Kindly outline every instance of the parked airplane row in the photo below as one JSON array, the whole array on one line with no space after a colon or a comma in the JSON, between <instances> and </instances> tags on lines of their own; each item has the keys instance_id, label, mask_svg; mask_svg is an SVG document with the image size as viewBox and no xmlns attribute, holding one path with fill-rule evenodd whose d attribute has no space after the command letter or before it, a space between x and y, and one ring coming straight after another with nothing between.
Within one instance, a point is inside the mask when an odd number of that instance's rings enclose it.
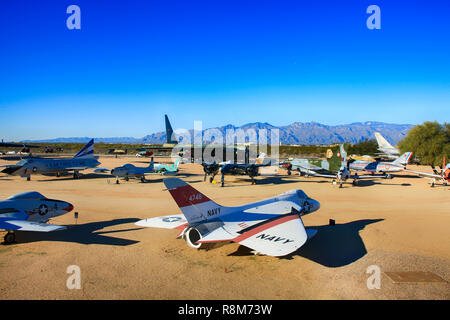
<instances>
[{"instance_id":1,"label":"parked airplane row","mask_svg":"<svg viewBox=\"0 0 450 320\"><path fill-rule=\"evenodd\" d=\"M346 152L341 144L340 151L335 153L330 149L326 159L317 159L295 158L287 163L283 163L279 165L287 170L289 176L292 171L296 171L301 175L328 178L332 179L333 184L338 183L340 187L348 180L352 180L352 185L357 185L360 179L391 178L393 172L407 171L431 179L431 186L435 185L436 181L441 181L446 185L449 181L450 165L446 166L444 157L444 164L440 172L433 168L435 174L408 170L406 167L413 153L407 152L390 162L362 160L348 160ZM14 165L5 165L2 173L24 177L30 180L32 174L53 174L59 176L73 171L73 179L79 179L81 170L94 169L94 173L109 173L115 177L118 185L120 177L127 181L131 178L139 178L142 182L146 182L146 176L158 174L174 174L178 172L181 158L176 159L172 165L154 163L153 158L147 167L138 167L130 163L111 169L97 168L100 164L98 156L94 156L94 141L92 138L73 158L30 158L22 159ZM211 183L217 174L221 173L221 186L224 186L224 175L248 175L252 181L252 185L256 183L254 176L272 176L277 175L278 171L265 156L263 152L254 163L234 163L230 161L217 163L202 163L204 174L204 181L209 175ZM358 172L366 172L371 175L358 175Z\"/></svg>"}]
</instances>

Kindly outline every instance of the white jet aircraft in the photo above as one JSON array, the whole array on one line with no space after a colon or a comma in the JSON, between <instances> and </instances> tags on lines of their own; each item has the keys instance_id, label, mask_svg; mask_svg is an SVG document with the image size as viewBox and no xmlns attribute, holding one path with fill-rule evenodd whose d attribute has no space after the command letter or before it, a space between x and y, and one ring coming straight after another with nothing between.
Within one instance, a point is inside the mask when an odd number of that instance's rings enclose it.
<instances>
[{"instance_id":1,"label":"white jet aircraft","mask_svg":"<svg viewBox=\"0 0 450 320\"><path fill-rule=\"evenodd\" d=\"M253 203L236 207L226 207L219 205L179 178L166 178L164 183L183 214L179 214L146 219L136 222L138 226L176 229L180 231L177 238L184 238L189 246L198 249L206 243L230 241L238 243L254 250L254 252L272 256L285 256L297 250L310 238L316 234L317 230L305 229L301 217L306 214L314 212L320 208L320 203L310 198L301 190L292 190L271 198Z\"/></svg>"},{"instance_id":2,"label":"white jet aircraft","mask_svg":"<svg viewBox=\"0 0 450 320\"><path fill-rule=\"evenodd\" d=\"M15 235L14 231L18 230L23 231L29 231L46 232L65 229L65 226L51 225L45 223L51 218L68 213L73 209L73 205L67 202L59 200L49 199L36 191L19 193L4 200L0 201L0 228L8 231L4 238L5 243L9 244L15 242Z\"/></svg>"},{"instance_id":3,"label":"white jet aircraft","mask_svg":"<svg viewBox=\"0 0 450 320\"><path fill-rule=\"evenodd\" d=\"M378 149L381 153L376 154L386 158L395 160L395 159L399 157L400 155L398 148L393 147L379 132L375 132L374 134L377 141L378 147Z\"/></svg>"}]
</instances>

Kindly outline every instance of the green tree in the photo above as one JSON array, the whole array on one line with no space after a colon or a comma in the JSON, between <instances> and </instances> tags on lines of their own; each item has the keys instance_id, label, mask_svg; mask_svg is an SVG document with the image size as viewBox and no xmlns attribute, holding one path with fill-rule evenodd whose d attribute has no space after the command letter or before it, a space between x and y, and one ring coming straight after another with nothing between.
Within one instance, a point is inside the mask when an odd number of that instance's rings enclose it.
<instances>
[{"instance_id":1,"label":"green tree","mask_svg":"<svg viewBox=\"0 0 450 320\"><path fill-rule=\"evenodd\" d=\"M446 123L442 125L435 121L433 122L427 121L420 125L414 126L403 140L399 142L398 146L401 153L412 151L419 160L421 164L426 165L442 166L442 162L444 155L448 160L450 153L450 124Z\"/></svg>"},{"instance_id":2,"label":"green tree","mask_svg":"<svg viewBox=\"0 0 450 320\"><path fill-rule=\"evenodd\" d=\"M345 150L346 150L348 155L354 154L361 155L369 155L374 156L378 151L378 145L376 141L376 140L371 139L369 140L364 140L358 143L354 144L349 144L345 143L344 146Z\"/></svg>"}]
</instances>

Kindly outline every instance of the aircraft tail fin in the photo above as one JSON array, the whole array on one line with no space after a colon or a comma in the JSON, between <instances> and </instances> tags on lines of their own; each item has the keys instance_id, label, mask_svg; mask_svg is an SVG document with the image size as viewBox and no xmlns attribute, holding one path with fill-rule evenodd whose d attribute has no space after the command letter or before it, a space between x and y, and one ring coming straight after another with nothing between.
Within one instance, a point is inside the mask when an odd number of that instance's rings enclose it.
<instances>
[{"instance_id":1,"label":"aircraft tail fin","mask_svg":"<svg viewBox=\"0 0 450 320\"><path fill-rule=\"evenodd\" d=\"M94 156L94 139L91 139L73 158L93 158Z\"/></svg>"},{"instance_id":2,"label":"aircraft tail fin","mask_svg":"<svg viewBox=\"0 0 450 320\"><path fill-rule=\"evenodd\" d=\"M375 132L374 134L376 139L379 146L379 147L386 148L392 148L393 150L393 146L378 132Z\"/></svg>"},{"instance_id":3,"label":"aircraft tail fin","mask_svg":"<svg viewBox=\"0 0 450 320\"><path fill-rule=\"evenodd\" d=\"M408 163L413 153L411 152L407 152L405 153L395 160L394 159L393 164L402 165L406 166Z\"/></svg>"},{"instance_id":4,"label":"aircraft tail fin","mask_svg":"<svg viewBox=\"0 0 450 320\"><path fill-rule=\"evenodd\" d=\"M255 164L263 164L265 159L267 155L264 153L260 153L260 154L257 158L256 157Z\"/></svg>"},{"instance_id":5,"label":"aircraft tail fin","mask_svg":"<svg viewBox=\"0 0 450 320\"><path fill-rule=\"evenodd\" d=\"M181 158L177 158L174 162L172 166L177 169L181 160Z\"/></svg>"},{"instance_id":6,"label":"aircraft tail fin","mask_svg":"<svg viewBox=\"0 0 450 320\"><path fill-rule=\"evenodd\" d=\"M200 222L220 216L222 207L194 188L184 181L178 178L168 178L164 180L164 184L181 210L189 224Z\"/></svg>"},{"instance_id":7,"label":"aircraft tail fin","mask_svg":"<svg viewBox=\"0 0 450 320\"><path fill-rule=\"evenodd\" d=\"M344 148L344 144L341 144L340 147L340 152L341 164L341 168L343 167L347 167L347 154Z\"/></svg>"},{"instance_id":8,"label":"aircraft tail fin","mask_svg":"<svg viewBox=\"0 0 450 320\"><path fill-rule=\"evenodd\" d=\"M154 159L155 158L151 157L151 160L149 164L148 168L153 168L154 166Z\"/></svg>"},{"instance_id":9,"label":"aircraft tail fin","mask_svg":"<svg viewBox=\"0 0 450 320\"><path fill-rule=\"evenodd\" d=\"M173 140L172 141L173 136L175 138L172 127L169 120L167 115L165 115L165 119L166 135L166 140L167 144L176 144L179 143L175 140L177 139Z\"/></svg>"}]
</instances>

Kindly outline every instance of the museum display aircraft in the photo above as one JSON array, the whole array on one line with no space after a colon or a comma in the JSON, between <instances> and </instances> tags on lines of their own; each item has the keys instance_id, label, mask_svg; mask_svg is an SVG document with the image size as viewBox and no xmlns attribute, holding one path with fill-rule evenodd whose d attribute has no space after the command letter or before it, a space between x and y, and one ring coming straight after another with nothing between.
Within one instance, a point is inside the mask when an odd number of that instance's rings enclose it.
<instances>
[{"instance_id":1,"label":"museum display aircraft","mask_svg":"<svg viewBox=\"0 0 450 320\"><path fill-rule=\"evenodd\" d=\"M73 210L73 205L67 202L59 200L49 199L37 192L33 191L17 194L4 200L0 201L0 229L8 230L4 238L5 243L8 244L15 242L15 231L25 231L46 232L65 229L65 226L51 225L46 223L50 219L67 213Z\"/></svg>"},{"instance_id":2,"label":"museum display aircraft","mask_svg":"<svg viewBox=\"0 0 450 320\"><path fill-rule=\"evenodd\" d=\"M83 170L97 167L100 163L97 159L99 158L94 155L94 139L91 139L76 155L71 158L27 158L21 160L14 165L8 165L0 172L11 175L26 177L28 181L31 179L31 175L36 174L55 174L59 177L61 174L73 171L73 177L77 180L80 176L80 171Z\"/></svg>"},{"instance_id":3,"label":"museum display aircraft","mask_svg":"<svg viewBox=\"0 0 450 320\"><path fill-rule=\"evenodd\" d=\"M183 238L189 247L200 249L204 244L211 243L229 241L238 243L251 249L256 253L274 256L284 256L294 252L304 245L307 240L313 236L317 231L313 229L305 228L301 217L318 210L320 206L319 202L310 198L301 190L292 190L268 199L236 207L227 207L219 205L181 179L175 178L168 178L163 181L166 187L183 213L146 219L135 222L139 226L174 229L179 231L178 238Z\"/></svg>"}]
</instances>

